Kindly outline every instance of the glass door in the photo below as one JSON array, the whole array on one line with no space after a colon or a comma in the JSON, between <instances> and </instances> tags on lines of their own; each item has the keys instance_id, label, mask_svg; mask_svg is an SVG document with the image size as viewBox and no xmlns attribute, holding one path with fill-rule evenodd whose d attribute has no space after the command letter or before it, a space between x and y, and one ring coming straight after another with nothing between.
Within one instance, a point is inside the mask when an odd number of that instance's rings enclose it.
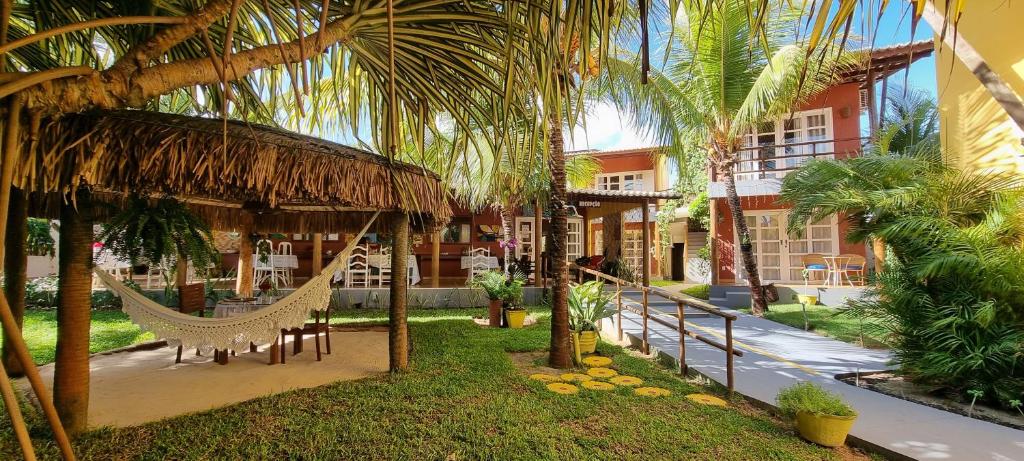
<instances>
[{"instance_id":1,"label":"glass door","mask_svg":"<svg viewBox=\"0 0 1024 461\"><path fill-rule=\"evenodd\" d=\"M638 275L642 273L644 247L643 249L642 231L638 229L627 229L623 231L622 252L622 258L624 262L634 273Z\"/></svg>"},{"instance_id":2,"label":"glass door","mask_svg":"<svg viewBox=\"0 0 1024 461\"><path fill-rule=\"evenodd\" d=\"M567 227L568 231L567 236L567 246L566 251L567 257L567 261L572 262L583 255L583 220L579 218L569 218L567 222Z\"/></svg>"},{"instance_id":3,"label":"glass door","mask_svg":"<svg viewBox=\"0 0 1024 461\"><path fill-rule=\"evenodd\" d=\"M838 240L838 227L834 216L815 223L808 222L802 233L789 235L787 248L788 254L788 263L789 281L803 281L803 257L808 254L819 254L823 256L838 254L837 248Z\"/></svg>"},{"instance_id":4,"label":"glass door","mask_svg":"<svg viewBox=\"0 0 1024 461\"><path fill-rule=\"evenodd\" d=\"M535 219L532 217L517 217L515 220L515 236L519 243L515 249L515 255L517 259L522 257L523 254L527 255L532 262L534 254L534 231Z\"/></svg>"}]
</instances>

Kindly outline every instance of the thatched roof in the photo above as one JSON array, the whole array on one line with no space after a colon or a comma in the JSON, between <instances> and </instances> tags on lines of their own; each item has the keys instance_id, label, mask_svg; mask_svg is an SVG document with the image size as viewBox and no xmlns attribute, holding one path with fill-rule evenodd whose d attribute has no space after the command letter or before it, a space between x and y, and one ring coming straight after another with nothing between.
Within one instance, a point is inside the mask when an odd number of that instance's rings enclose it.
<instances>
[{"instance_id":1,"label":"thatched roof","mask_svg":"<svg viewBox=\"0 0 1024 461\"><path fill-rule=\"evenodd\" d=\"M106 111L69 115L40 124L37 148L28 147L15 176L21 188L48 194L51 209L59 196L77 186L88 185L102 201L116 203L130 194L157 196L170 195L186 202L215 228L233 229L250 220L258 231L305 232L337 232L357 230L375 210L406 211L422 226L445 224L453 215L438 176L417 166L389 160L375 153L272 127L229 121L225 132L222 120L140 111Z\"/></svg>"}]
</instances>

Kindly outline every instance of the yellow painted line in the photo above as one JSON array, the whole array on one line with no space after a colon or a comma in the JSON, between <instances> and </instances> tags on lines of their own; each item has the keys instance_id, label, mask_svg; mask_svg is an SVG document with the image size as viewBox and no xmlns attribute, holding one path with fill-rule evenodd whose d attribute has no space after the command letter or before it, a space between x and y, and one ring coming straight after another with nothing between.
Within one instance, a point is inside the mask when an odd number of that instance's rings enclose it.
<instances>
[{"instance_id":1,"label":"yellow painted line","mask_svg":"<svg viewBox=\"0 0 1024 461\"><path fill-rule=\"evenodd\" d=\"M746 344L734 338L733 340L734 346L738 346L746 349L750 351L770 358L776 361L786 364L810 374L819 376L823 376L820 372L792 361L780 356L757 347ZM684 323L689 326L697 329L721 339L724 343L725 339L724 335L712 329L704 327L685 321Z\"/></svg>"}]
</instances>

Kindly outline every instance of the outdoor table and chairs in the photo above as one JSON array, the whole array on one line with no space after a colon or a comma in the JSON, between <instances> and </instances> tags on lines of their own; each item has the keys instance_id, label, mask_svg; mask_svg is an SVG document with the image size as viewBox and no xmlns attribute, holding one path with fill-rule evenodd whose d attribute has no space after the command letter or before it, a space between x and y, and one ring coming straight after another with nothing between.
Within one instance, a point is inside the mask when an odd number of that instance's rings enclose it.
<instances>
[{"instance_id":1,"label":"outdoor table and chairs","mask_svg":"<svg viewBox=\"0 0 1024 461\"><path fill-rule=\"evenodd\" d=\"M329 331L330 311L329 305L326 312L314 311L315 319L313 323L307 323L303 326L286 330L282 329L281 334L270 349L269 364L285 363L285 338L289 335L293 335L293 355L303 352L303 335L312 334L315 338L317 362L322 360L322 354L320 344L320 335L324 335L326 342L326 353L331 354L331 348ZM262 296L253 298L228 298L220 301L214 306L213 318L226 318L251 312L270 306L278 300L274 297ZM218 363L227 364L229 350L223 351L215 351L215 359ZM249 343L249 352L257 352L256 344ZM231 356L235 355L235 351L230 351Z\"/></svg>"},{"instance_id":2,"label":"outdoor table and chairs","mask_svg":"<svg viewBox=\"0 0 1024 461\"><path fill-rule=\"evenodd\" d=\"M272 284L278 287L287 286L291 285L290 275L291 271L298 268L298 259L297 255L291 254L253 254L254 286L258 286L265 280L271 280Z\"/></svg>"},{"instance_id":3,"label":"outdoor table and chairs","mask_svg":"<svg viewBox=\"0 0 1024 461\"><path fill-rule=\"evenodd\" d=\"M845 284L855 286L853 279L855 276L859 283L863 285L865 281L866 262L863 256L856 254L824 255L817 254L809 254L802 257L806 281L821 277L821 281L824 286L841 286Z\"/></svg>"},{"instance_id":4,"label":"outdoor table and chairs","mask_svg":"<svg viewBox=\"0 0 1024 461\"><path fill-rule=\"evenodd\" d=\"M460 262L460 268L467 271L467 280L471 280L477 275L481 273L501 268L499 259L495 256L491 256L489 249L483 248L477 248L472 250L470 255L462 256Z\"/></svg>"}]
</instances>

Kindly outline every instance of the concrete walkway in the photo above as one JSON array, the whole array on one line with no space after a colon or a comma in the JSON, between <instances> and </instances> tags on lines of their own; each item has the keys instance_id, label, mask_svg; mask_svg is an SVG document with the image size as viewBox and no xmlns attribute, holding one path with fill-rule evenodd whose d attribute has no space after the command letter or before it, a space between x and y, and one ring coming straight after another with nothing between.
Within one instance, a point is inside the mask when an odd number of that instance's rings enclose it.
<instances>
[{"instance_id":1,"label":"concrete walkway","mask_svg":"<svg viewBox=\"0 0 1024 461\"><path fill-rule=\"evenodd\" d=\"M736 391L746 397L772 405L778 391L798 380L812 381L842 395L860 414L851 434L851 441L899 459L942 460L1024 460L1024 432L947 412L846 384L834 379L835 374L861 371L866 372L886 369L889 356L886 351L869 350L735 311L739 318L733 325L734 345L746 355L734 359ZM686 342L687 364L694 370L724 385L726 381L725 352L689 338ZM678 360L678 333L673 329L649 321L651 353L664 353ZM692 315L687 311L687 329L706 336L717 337L724 344L724 320L718 317ZM623 313L623 329L632 342L638 342L642 332L639 315ZM651 295L650 309L675 314L675 303ZM640 300L639 294L626 292L623 299ZM609 330L614 337L614 317Z\"/></svg>"}]
</instances>

